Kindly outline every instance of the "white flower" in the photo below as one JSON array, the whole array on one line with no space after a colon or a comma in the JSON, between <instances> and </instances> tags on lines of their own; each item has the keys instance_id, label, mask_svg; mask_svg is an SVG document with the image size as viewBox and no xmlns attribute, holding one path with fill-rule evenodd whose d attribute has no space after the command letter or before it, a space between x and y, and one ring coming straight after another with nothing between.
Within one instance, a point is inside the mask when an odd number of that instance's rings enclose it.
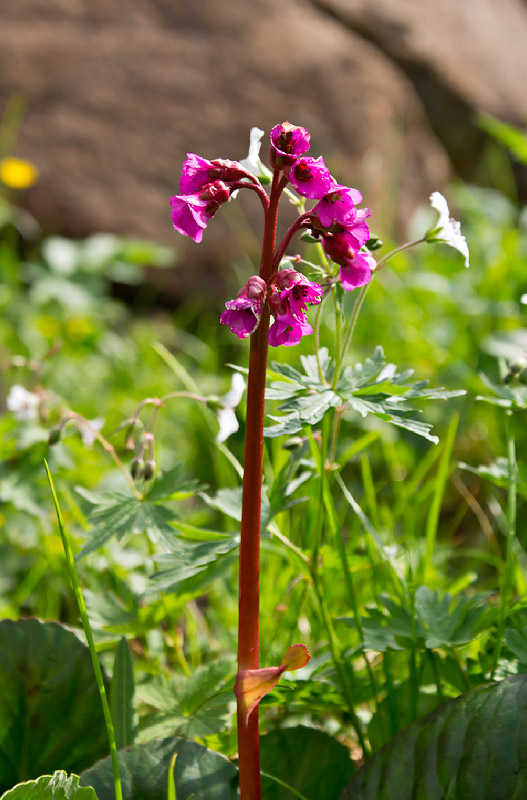
<instances>
[{"instance_id":1,"label":"white flower","mask_svg":"<svg viewBox=\"0 0 527 800\"><path fill-rule=\"evenodd\" d=\"M80 430L82 441L85 447L90 448L93 446L96 438L96 432L102 428L105 422L104 418L98 417L91 420L86 420L85 424L81 425Z\"/></svg>"},{"instance_id":2,"label":"white flower","mask_svg":"<svg viewBox=\"0 0 527 800\"><path fill-rule=\"evenodd\" d=\"M14 412L16 419L22 421L35 420L38 415L38 410L41 400L38 395L25 389L22 385L15 384L11 388L6 401L7 409Z\"/></svg>"},{"instance_id":3,"label":"white flower","mask_svg":"<svg viewBox=\"0 0 527 800\"><path fill-rule=\"evenodd\" d=\"M527 305L527 293L526 293L521 296L520 301L521 304Z\"/></svg>"},{"instance_id":4,"label":"white flower","mask_svg":"<svg viewBox=\"0 0 527 800\"><path fill-rule=\"evenodd\" d=\"M245 389L245 381L240 373L235 372L232 377L231 390L218 400L219 407L217 411L217 415L219 424L219 431L215 441L222 442L238 430L239 424L233 409L239 404Z\"/></svg>"},{"instance_id":5,"label":"white flower","mask_svg":"<svg viewBox=\"0 0 527 800\"><path fill-rule=\"evenodd\" d=\"M268 168L266 168L260 158L261 140L264 135L264 131L254 126L250 132L250 143L248 156L240 162L242 166L258 178L267 181L271 179L272 174Z\"/></svg>"},{"instance_id":6,"label":"white flower","mask_svg":"<svg viewBox=\"0 0 527 800\"><path fill-rule=\"evenodd\" d=\"M469 268L469 252L467 243L465 237L461 234L460 223L451 217L446 199L442 194L436 191L430 197L431 206L439 213L439 219L437 225L425 234L426 241L431 242L442 242L456 249L464 256L465 262L465 266Z\"/></svg>"}]
</instances>

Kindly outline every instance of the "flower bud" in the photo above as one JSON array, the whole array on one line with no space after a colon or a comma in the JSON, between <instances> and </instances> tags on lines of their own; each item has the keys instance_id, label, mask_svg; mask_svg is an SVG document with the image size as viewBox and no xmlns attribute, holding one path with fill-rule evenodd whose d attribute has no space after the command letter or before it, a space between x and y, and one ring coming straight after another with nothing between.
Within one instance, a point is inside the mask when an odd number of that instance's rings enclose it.
<instances>
[{"instance_id":1,"label":"flower bud","mask_svg":"<svg viewBox=\"0 0 527 800\"><path fill-rule=\"evenodd\" d=\"M144 463L143 477L145 481L151 480L154 476L156 467L156 463L153 459L149 459Z\"/></svg>"},{"instance_id":2,"label":"flower bud","mask_svg":"<svg viewBox=\"0 0 527 800\"><path fill-rule=\"evenodd\" d=\"M62 429L60 426L52 429L49 434L48 441L49 446L55 445L60 441L62 434Z\"/></svg>"},{"instance_id":3,"label":"flower bud","mask_svg":"<svg viewBox=\"0 0 527 800\"><path fill-rule=\"evenodd\" d=\"M220 399L216 396L210 396L207 400L206 404L208 408L215 412L221 408L223 407L219 400Z\"/></svg>"},{"instance_id":4,"label":"flower bud","mask_svg":"<svg viewBox=\"0 0 527 800\"><path fill-rule=\"evenodd\" d=\"M371 252L373 252L380 249L384 246L384 242L375 234L371 234L365 245L367 249Z\"/></svg>"},{"instance_id":5,"label":"flower bud","mask_svg":"<svg viewBox=\"0 0 527 800\"><path fill-rule=\"evenodd\" d=\"M136 480L140 479L143 475L145 466L142 458L137 458L132 461L130 472L133 479Z\"/></svg>"},{"instance_id":6,"label":"flower bud","mask_svg":"<svg viewBox=\"0 0 527 800\"><path fill-rule=\"evenodd\" d=\"M267 286L264 280L259 275L253 275L248 280L245 286L239 291L238 296L245 292L250 299L261 299L265 294Z\"/></svg>"}]
</instances>

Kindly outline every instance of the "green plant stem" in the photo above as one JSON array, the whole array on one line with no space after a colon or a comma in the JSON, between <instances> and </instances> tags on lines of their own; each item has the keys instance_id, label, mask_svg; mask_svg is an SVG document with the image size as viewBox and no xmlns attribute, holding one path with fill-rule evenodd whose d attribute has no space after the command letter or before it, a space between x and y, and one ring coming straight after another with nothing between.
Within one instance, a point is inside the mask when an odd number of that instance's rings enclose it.
<instances>
[{"instance_id":1,"label":"green plant stem","mask_svg":"<svg viewBox=\"0 0 527 800\"><path fill-rule=\"evenodd\" d=\"M338 382L343 354L342 345L342 315L340 312L337 294L337 289L335 284L332 284L331 288L331 292L333 300L335 315L335 347L334 351L335 365L335 372L332 384L332 388L335 388Z\"/></svg>"},{"instance_id":2,"label":"green plant stem","mask_svg":"<svg viewBox=\"0 0 527 800\"><path fill-rule=\"evenodd\" d=\"M499 662L505 629L506 614L510 598L512 594L514 555L514 543L516 535L517 491L517 476L518 468L517 464L515 440L512 428L512 412L508 412L506 417L507 425L508 490L507 529L505 560L503 575L503 584L501 594L501 600L499 612L497 633L490 678L493 679Z\"/></svg>"},{"instance_id":3,"label":"green plant stem","mask_svg":"<svg viewBox=\"0 0 527 800\"><path fill-rule=\"evenodd\" d=\"M389 713L390 725L390 736L393 736L398 730L398 716L397 709L394 702L395 690L393 679L391 657L391 653L387 650L383 655L383 670L385 675L386 691L386 696Z\"/></svg>"},{"instance_id":4,"label":"green plant stem","mask_svg":"<svg viewBox=\"0 0 527 800\"><path fill-rule=\"evenodd\" d=\"M415 246L426 241L426 237L423 236L417 239L408 242L402 245L395 248L378 261L375 270L375 274L382 269L389 260L396 255L414 247Z\"/></svg>"},{"instance_id":5,"label":"green plant stem","mask_svg":"<svg viewBox=\"0 0 527 800\"><path fill-rule=\"evenodd\" d=\"M371 665L364 651L363 642L363 629L356 595L348 560L344 541L341 530L336 517L335 509L330 491L328 475L326 475L323 482L323 498L333 540L336 544L340 559L349 601L360 641L360 645L369 679L376 710L379 711L376 683Z\"/></svg>"},{"instance_id":6,"label":"green plant stem","mask_svg":"<svg viewBox=\"0 0 527 800\"><path fill-rule=\"evenodd\" d=\"M355 711L354 690L352 673L348 676L338 641L324 595L321 578L318 567L318 551L321 538L324 519L328 519L331 535L338 548L343 566L346 583L355 620L359 620L359 631L361 626L356 599L347 562L344 546L340 533L337 529L334 507L330 497L327 463L328 424L326 417L322 424L322 440L320 450L318 467L320 487L320 496L317 515L318 521L316 536L316 545L313 549L313 555L311 561L311 575L314 589L324 626L325 626L333 662L359 743L363 751L364 757L368 755L369 749L363 734L361 725ZM326 518L321 514L326 511Z\"/></svg>"},{"instance_id":7,"label":"green plant stem","mask_svg":"<svg viewBox=\"0 0 527 800\"><path fill-rule=\"evenodd\" d=\"M115 800L122 800L122 790L119 769L114 728L105 688L101 669L98 659L90 623L88 617L73 553L65 528L53 482L47 462L44 461L57 516L58 524L73 589L88 644L106 726L110 749L114 783Z\"/></svg>"},{"instance_id":8,"label":"green plant stem","mask_svg":"<svg viewBox=\"0 0 527 800\"><path fill-rule=\"evenodd\" d=\"M259 668L259 580L262 468L263 460L265 393L269 320L269 307L266 303L258 329L251 335L247 395L247 410L245 438L239 575L238 671ZM261 797L260 778L258 725L258 709L253 710L246 721L240 698L237 704L239 769L241 800L257 800ZM279 170L275 170L270 196L269 210L266 214L260 269L260 277L267 282L272 273L279 199L286 182Z\"/></svg>"},{"instance_id":9,"label":"green plant stem","mask_svg":"<svg viewBox=\"0 0 527 800\"><path fill-rule=\"evenodd\" d=\"M126 481L133 493L136 499L142 500L143 496L136 487L128 471L117 454L115 449L105 438L98 429L93 426L90 421L75 412L70 411L65 419L75 421L80 425L86 427L95 438L99 441L103 448L112 458L115 464L121 472Z\"/></svg>"},{"instance_id":10,"label":"green plant stem","mask_svg":"<svg viewBox=\"0 0 527 800\"><path fill-rule=\"evenodd\" d=\"M444 700L444 696L443 691L441 686L441 682L439 670L437 661L440 657L434 651L430 649L426 649L425 653L428 657L431 664L433 674L436 685L437 698L439 703L442 703Z\"/></svg>"},{"instance_id":11,"label":"green plant stem","mask_svg":"<svg viewBox=\"0 0 527 800\"><path fill-rule=\"evenodd\" d=\"M373 280L373 274L371 281L360 289L356 297L349 326L344 338L341 351L341 358L343 362L352 339L357 320L367 292ZM334 375L338 376L337 370Z\"/></svg>"},{"instance_id":12,"label":"green plant stem","mask_svg":"<svg viewBox=\"0 0 527 800\"><path fill-rule=\"evenodd\" d=\"M354 693L349 681L333 624L320 584L318 574L312 573L313 585L315 593L328 639L329 646L336 672L340 683L344 698L347 703L352 725L354 729L363 752L364 758L368 757L370 750L362 732L362 727L355 711Z\"/></svg>"},{"instance_id":13,"label":"green plant stem","mask_svg":"<svg viewBox=\"0 0 527 800\"><path fill-rule=\"evenodd\" d=\"M375 270L369 283L359 289L359 293L357 294L351 317L350 324L345 336L341 351L341 358L343 362L352 339L357 320L367 292L372 283L374 277L385 265L392 257L413 247L420 243L426 241L425 236L408 242L396 248L378 261ZM340 369L335 371L335 386L339 375Z\"/></svg>"},{"instance_id":14,"label":"green plant stem","mask_svg":"<svg viewBox=\"0 0 527 800\"><path fill-rule=\"evenodd\" d=\"M415 722L417 718L417 709L419 685L417 674L417 659L416 636L416 615L415 592L415 588L412 571L410 572L409 579L409 587L411 611L412 631L412 645L409 653L410 707L411 721Z\"/></svg>"},{"instance_id":15,"label":"green plant stem","mask_svg":"<svg viewBox=\"0 0 527 800\"><path fill-rule=\"evenodd\" d=\"M446 484L449 473L449 465L458 425L459 419L459 415L456 414L451 417L445 442L439 464L431 506L427 517L425 541L425 555L422 573L422 582L426 584L430 580L433 555L435 548L440 512Z\"/></svg>"},{"instance_id":16,"label":"green plant stem","mask_svg":"<svg viewBox=\"0 0 527 800\"><path fill-rule=\"evenodd\" d=\"M319 352L320 348L320 326L323 306L329 294L325 294L317 308L315 317L314 334L314 349L319 377L322 383L328 385L322 369L321 365Z\"/></svg>"},{"instance_id":17,"label":"green plant stem","mask_svg":"<svg viewBox=\"0 0 527 800\"><path fill-rule=\"evenodd\" d=\"M467 676L463 668L461 661L457 652L454 646L450 646L448 649L454 660L458 668L462 682L467 692L470 688L470 684Z\"/></svg>"}]
</instances>

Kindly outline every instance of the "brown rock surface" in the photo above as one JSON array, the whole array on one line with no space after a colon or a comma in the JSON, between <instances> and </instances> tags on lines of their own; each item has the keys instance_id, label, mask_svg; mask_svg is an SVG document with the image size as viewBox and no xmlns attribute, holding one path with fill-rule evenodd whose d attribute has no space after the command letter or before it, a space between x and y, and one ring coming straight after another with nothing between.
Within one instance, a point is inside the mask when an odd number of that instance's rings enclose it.
<instances>
[{"instance_id":1,"label":"brown rock surface","mask_svg":"<svg viewBox=\"0 0 527 800\"><path fill-rule=\"evenodd\" d=\"M449 140L464 142L459 152L473 152L470 134L472 108L482 108L517 122L525 111L527 6L517 0L481 0L375 0L252 0L198 0L192 3L168 0L18 0L3 4L0 31L0 107L13 90L23 93L29 104L15 151L38 163L43 177L25 196L25 203L44 224L68 234L83 235L95 230L113 230L172 242L196 259L220 245L227 260L240 250L228 223L240 212L229 209L211 223L203 249L173 236L168 214L168 196L176 191L182 160L188 149L209 157L245 157L250 126L256 125L266 129L287 118L311 129L313 155L322 153L341 181L360 186L369 204L396 222L399 213L445 183L450 167L446 151L459 170L463 160ZM255 200L242 204L249 209L251 224L259 225Z\"/></svg>"}]
</instances>

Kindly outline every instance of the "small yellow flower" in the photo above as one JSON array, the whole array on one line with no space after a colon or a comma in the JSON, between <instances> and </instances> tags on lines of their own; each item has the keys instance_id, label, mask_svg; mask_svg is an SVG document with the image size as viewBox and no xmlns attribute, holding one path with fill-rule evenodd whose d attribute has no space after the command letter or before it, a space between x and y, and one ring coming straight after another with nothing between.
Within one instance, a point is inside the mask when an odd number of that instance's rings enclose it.
<instances>
[{"instance_id":1,"label":"small yellow flower","mask_svg":"<svg viewBox=\"0 0 527 800\"><path fill-rule=\"evenodd\" d=\"M4 159L0 160L0 180L7 186L13 189L25 189L32 185L38 180L39 174L38 168L30 161L9 157Z\"/></svg>"}]
</instances>

